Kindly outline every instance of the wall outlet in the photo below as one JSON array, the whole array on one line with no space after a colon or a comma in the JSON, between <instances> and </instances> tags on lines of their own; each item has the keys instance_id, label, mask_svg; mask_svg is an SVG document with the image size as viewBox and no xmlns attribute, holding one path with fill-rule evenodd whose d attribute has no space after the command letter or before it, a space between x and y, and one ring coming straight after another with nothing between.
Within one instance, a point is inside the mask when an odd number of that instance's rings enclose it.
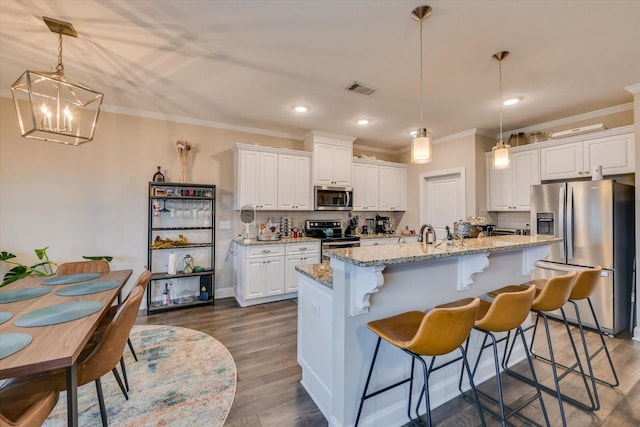
<instances>
[{"instance_id":1,"label":"wall outlet","mask_svg":"<svg viewBox=\"0 0 640 427\"><path fill-rule=\"evenodd\" d=\"M219 221L219 229L230 229L231 227L231 222L229 221L221 221L223 220Z\"/></svg>"}]
</instances>

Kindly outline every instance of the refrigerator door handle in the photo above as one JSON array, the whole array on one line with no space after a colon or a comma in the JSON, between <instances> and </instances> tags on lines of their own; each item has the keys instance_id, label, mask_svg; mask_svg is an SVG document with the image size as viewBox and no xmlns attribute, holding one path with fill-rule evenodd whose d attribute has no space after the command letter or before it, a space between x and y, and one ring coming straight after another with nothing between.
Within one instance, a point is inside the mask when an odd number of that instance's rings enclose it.
<instances>
[{"instance_id":1,"label":"refrigerator door handle","mask_svg":"<svg viewBox=\"0 0 640 427\"><path fill-rule=\"evenodd\" d=\"M558 202L559 210L559 218L555 219L558 225L558 231L559 235L556 237L565 238L564 228L565 220L565 187L562 187L559 192L559 204ZM561 254L560 255L564 262L566 260L565 248L566 246L566 240L560 243Z\"/></svg>"},{"instance_id":2,"label":"refrigerator door handle","mask_svg":"<svg viewBox=\"0 0 640 427\"><path fill-rule=\"evenodd\" d=\"M568 186L568 191L566 207L567 206L566 226L567 228L566 235L567 261L573 259L573 251L574 247L573 234L573 219L574 214L573 209L573 188L570 186Z\"/></svg>"}]
</instances>

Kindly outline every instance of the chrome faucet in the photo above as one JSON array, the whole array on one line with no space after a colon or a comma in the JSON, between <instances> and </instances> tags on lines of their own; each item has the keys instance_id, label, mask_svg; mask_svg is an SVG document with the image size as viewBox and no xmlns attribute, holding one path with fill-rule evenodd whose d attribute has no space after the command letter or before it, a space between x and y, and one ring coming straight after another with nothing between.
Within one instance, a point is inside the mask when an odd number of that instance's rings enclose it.
<instances>
[{"instance_id":1,"label":"chrome faucet","mask_svg":"<svg viewBox=\"0 0 640 427\"><path fill-rule=\"evenodd\" d=\"M417 241L419 242L423 242L424 236L424 231L429 225L427 224L425 224L421 226Z\"/></svg>"}]
</instances>

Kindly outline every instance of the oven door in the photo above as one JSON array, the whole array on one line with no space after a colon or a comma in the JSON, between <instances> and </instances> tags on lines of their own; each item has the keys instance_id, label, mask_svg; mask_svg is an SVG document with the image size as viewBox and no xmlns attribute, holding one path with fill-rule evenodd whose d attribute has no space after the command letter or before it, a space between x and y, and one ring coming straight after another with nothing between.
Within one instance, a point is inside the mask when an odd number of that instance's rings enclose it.
<instances>
[{"instance_id":1,"label":"oven door","mask_svg":"<svg viewBox=\"0 0 640 427\"><path fill-rule=\"evenodd\" d=\"M326 210L331 211L348 210L352 210L353 206L353 191L352 187L340 187L318 186L314 186L314 199L315 201L314 206L315 210Z\"/></svg>"}]
</instances>

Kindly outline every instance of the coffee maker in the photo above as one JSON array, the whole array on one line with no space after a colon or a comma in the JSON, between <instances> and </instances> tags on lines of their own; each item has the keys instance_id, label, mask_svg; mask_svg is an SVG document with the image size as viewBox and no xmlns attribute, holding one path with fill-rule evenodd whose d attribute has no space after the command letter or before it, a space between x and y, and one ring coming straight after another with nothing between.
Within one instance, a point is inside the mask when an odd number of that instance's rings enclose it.
<instances>
[{"instance_id":1,"label":"coffee maker","mask_svg":"<svg viewBox=\"0 0 640 427\"><path fill-rule=\"evenodd\" d=\"M380 234L389 234L393 233L391 226L390 218L385 216L380 216L376 214L375 219L375 233Z\"/></svg>"}]
</instances>

